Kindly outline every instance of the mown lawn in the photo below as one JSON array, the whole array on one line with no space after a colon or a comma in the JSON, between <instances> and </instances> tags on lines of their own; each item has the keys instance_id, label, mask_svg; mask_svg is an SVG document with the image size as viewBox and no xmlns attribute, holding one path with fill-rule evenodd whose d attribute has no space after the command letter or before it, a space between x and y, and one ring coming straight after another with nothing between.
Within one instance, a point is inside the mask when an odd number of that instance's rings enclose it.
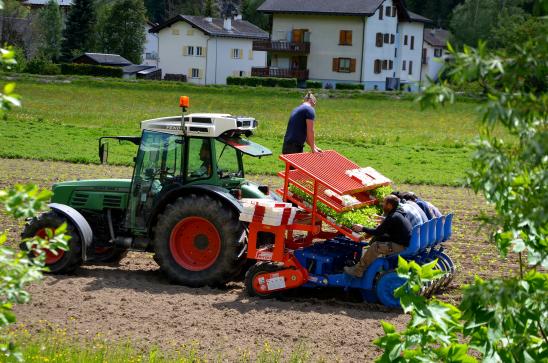
<instances>
[{"instance_id":1,"label":"mown lawn","mask_svg":"<svg viewBox=\"0 0 548 363\"><path fill-rule=\"evenodd\" d=\"M139 122L146 119L179 114L178 96L185 94L191 96L191 112L218 112L254 116L261 122L253 140L273 149L274 156L261 159L246 159L247 171L256 174L272 174L282 167L278 157L290 110L300 103L301 91L283 89L223 87L204 87L162 82L134 82L78 78L67 80L31 78L18 79L17 90L23 97L23 108L12 112L7 121L0 121L0 157L25 158L92 163L97 163L97 138L103 135L139 135ZM478 133L478 103L463 102L446 109L421 111L418 105L408 97L385 96L380 94L332 93L325 91L319 95L317 110L317 144L324 149L334 149L363 166L372 166L398 182L420 184L456 185L463 177L471 156L469 144ZM136 147L111 145L109 159L112 163L130 165Z\"/></svg>"}]
</instances>

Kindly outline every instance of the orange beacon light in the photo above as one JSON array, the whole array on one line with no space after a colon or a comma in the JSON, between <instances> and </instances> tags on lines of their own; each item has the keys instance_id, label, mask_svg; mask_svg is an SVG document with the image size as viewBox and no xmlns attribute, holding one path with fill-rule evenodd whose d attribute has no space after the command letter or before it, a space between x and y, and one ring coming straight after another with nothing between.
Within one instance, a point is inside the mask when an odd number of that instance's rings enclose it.
<instances>
[{"instance_id":1,"label":"orange beacon light","mask_svg":"<svg viewBox=\"0 0 548 363\"><path fill-rule=\"evenodd\" d=\"M185 108L185 109L189 107L189 97L187 96L180 96L179 105L181 108Z\"/></svg>"}]
</instances>

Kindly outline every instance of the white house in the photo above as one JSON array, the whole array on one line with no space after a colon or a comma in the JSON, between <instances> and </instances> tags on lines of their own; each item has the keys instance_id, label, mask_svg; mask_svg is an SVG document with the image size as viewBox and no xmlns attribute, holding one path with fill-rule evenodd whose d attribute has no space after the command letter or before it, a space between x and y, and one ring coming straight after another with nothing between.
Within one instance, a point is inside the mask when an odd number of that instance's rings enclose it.
<instances>
[{"instance_id":1,"label":"white house","mask_svg":"<svg viewBox=\"0 0 548 363\"><path fill-rule=\"evenodd\" d=\"M270 51L271 61L269 67L253 69L253 75L262 76L294 77L303 80L308 79L322 81L324 85L342 83L359 83L369 90L382 90L398 88L401 84L415 90L421 80L421 58L424 24L431 21L406 9L403 1L399 0L266 0L257 10L271 15L272 32L270 41L254 41L254 49Z\"/></svg>"},{"instance_id":2,"label":"white house","mask_svg":"<svg viewBox=\"0 0 548 363\"><path fill-rule=\"evenodd\" d=\"M150 32L151 29L158 25L149 21L145 24L146 38L142 59L142 64L152 66L158 67L158 34Z\"/></svg>"},{"instance_id":3,"label":"white house","mask_svg":"<svg viewBox=\"0 0 548 363\"><path fill-rule=\"evenodd\" d=\"M433 81L437 81L442 67L448 56L447 47L447 42L450 34L447 30L441 29L425 29L424 38L422 61L423 77L425 82L429 79Z\"/></svg>"},{"instance_id":4,"label":"white house","mask_svg":"<svg viewBox=\"0 0 548 363\"><path fill-rule=\"evenodd\" d=\"M226 84L226 78L230 76L250 76L252 67L266 67L266 51L253 51L253 40L268 39L269 35L263 30L239 17L221 19L196 16L179 15L155 27L149 31L158 35L159 66L165 74L186 75L188 81L197 84Z\"/></svg>"}]
</instances>

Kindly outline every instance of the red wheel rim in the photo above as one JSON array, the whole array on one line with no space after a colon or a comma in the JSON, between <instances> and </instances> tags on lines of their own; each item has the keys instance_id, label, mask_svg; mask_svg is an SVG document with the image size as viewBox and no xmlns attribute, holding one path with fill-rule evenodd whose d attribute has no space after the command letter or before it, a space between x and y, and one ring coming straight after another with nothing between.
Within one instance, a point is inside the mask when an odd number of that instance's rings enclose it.
<instances>
[{"instance_id":1,"label":"red wheel rim","mask_svg":"<svg viewBox=\"0 0 548 363\"><path fill-rule=\"evenodd\" d=\"M201 271L210 267L216 262L221 250L221 239L216 227L212 223L205 219L200 217L187 217L179 222L172 231L170 239L170 250L173 257L178 264L184 268L191 271Z\"/></svg>"},{"instance_id":2,"label":"red wheel rim","mask_svg":"<svg viewBox=\"0 0 548 363\"><path fill-rule=\"evenodd\" d=\"M64 255L64 251L62 250L56 250L56 254L51 251L52 250L46 249L44 249L46 257L45 262L46 265L51 265L56 263L61 260ZM39 237L43 239L48 239L48 234L47 236L46 228L41 228L43 229L39 229L36 233L35 236Z\"/></svg>"}]
</instances>

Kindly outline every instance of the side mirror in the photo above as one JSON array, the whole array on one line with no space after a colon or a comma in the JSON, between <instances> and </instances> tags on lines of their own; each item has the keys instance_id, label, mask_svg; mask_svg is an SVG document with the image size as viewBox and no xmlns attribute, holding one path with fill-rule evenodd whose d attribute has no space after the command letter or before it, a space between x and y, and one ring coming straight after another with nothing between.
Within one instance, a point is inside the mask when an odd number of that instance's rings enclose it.
<instances>
[{"instance_id":1,"label":"side mirror","mask_svg":"<svg viewBox=\"0 0 548 363\"><path fill-rule=\"evenodd\" d=\"M108 160L108 143L106 142L102 143L101 143L99 147L99 157L101 164L106 164Z\"/></svg>"}]
</instances>

